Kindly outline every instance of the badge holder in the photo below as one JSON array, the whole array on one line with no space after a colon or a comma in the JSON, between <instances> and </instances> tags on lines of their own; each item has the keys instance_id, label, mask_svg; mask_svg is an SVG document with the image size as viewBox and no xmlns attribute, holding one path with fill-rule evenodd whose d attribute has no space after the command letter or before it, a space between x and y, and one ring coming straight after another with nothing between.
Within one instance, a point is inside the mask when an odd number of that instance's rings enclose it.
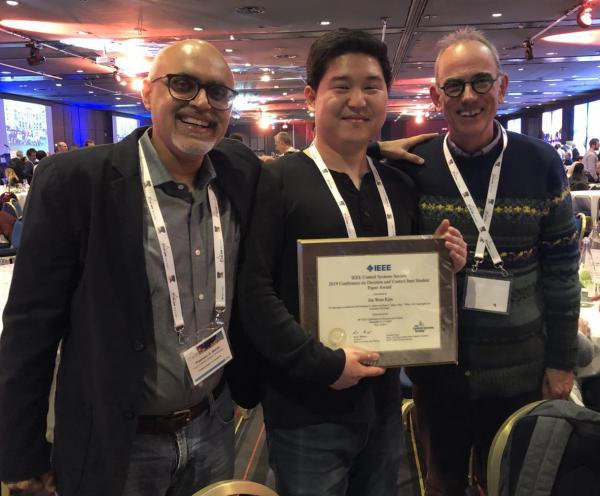
<instances>
[{"instance_id":1,"label":"badge holder","mask_svg":"<svg viewBox=\"0 0 600 496\"><path fill-rule=\"evenodd\" d=\"M225 366L233 358L225 331L224 323L222 319L224 309L217 312L215 319L201 329L197 330L191 337L185 340L186 344L194 343L182 352L182 356L185 362L194 386L198 385L214 373ZM202 338L199 336L207 336Z\"/></svg>"},{"instance_id":2,"label":"badge holder","mask_svg":"<svg viewBox=\"0 0 600 496\"><path fill-rule=\"evenodd\" d=\"M496 265L497 271L485 270L478 270L479 261L475 261L470 273L467 273L466 277L463 301L463 309L506 315L510 313L510 297L512 288L513 278L504 268L502 264Z\"/></svg>"}]
</instances>

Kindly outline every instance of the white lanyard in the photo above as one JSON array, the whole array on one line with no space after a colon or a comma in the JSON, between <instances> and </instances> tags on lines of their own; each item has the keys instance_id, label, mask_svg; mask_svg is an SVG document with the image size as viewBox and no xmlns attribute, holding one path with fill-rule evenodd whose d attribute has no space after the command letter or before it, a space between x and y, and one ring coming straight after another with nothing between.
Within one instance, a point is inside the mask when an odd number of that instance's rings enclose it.
<instances>
[{"instance_id":1,"label":"white lanyard","mask_svg":"<svg viewBox=\"0 0 600 496\"><path fill-rule=\"evenodd\" d=\"M313 142L308 149L309 154L314 161L337 204L344 220L349 238L356 238L357 236L355 228L348 208L346 203L343 199L329 170ZM388 236L396 236L395 222L390 202L379 174L370 157L367 156L369 167L373 174L380 198L383 204L387 224Z\"/></svg>"},{"instance_id":2,"label":"white lanyard","mask_svg":"<svg viewBox=\"0 0 600 496\"><path fill-rule=\"evenodd\" d=\"M162 256L169 293L175 331L181 344L183 340L183 335L185 328L172 250L167 231L166 225L160 209L142 146L139 143L139 150L142 184L146 201L157 236ZM208 195L212 219L215 269L215 320L218 321L226 309L225 263L225 253L221 222L217 199L212 187L208 185Z\"/></svg>"},{"instance_id":3,"label":"white lanyard","mask_svg":"<svg viewBox=\"0 0 600 496\"><path fill-rule=\"evenodd\" d=\"M489 232L496 198L504 152L507 145L507 134L503 127L499 126L502 133L503 146L500 154L493 165L484 210L483 219L456 164L450 153L448 146L448 134L446 134L443 144L443 149L446 161L452 176L467 208L479 233L475 253L475 260L472 271L476 271L478 266L484 258L486 247L489 252L495 267L499 269L504 275L509 275L503 267L503 263L493 240Z\"/></svg>"}]
</instances>

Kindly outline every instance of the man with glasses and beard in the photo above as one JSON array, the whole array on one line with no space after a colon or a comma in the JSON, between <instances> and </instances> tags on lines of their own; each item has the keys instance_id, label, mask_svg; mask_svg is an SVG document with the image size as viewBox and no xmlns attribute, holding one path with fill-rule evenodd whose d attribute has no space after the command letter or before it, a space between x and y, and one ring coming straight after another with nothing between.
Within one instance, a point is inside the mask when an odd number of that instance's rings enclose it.
<instances>
[{"instance_id":1,"label":"man with glasses and beard","mask_svg":"<svg viewBox=\"0 0 600 496\"><path fill-rule=\"evenodd\" d=\"M497 51L482 33L472 28L465 28L442 38L435 66L435 82L429 92L437 110L443 112L448 124L448 133L416 147L413 152L425 159L424 167L403 167L415 180L419 194L419 225L422 233L430 232L442 219L448 218L463 234L470 250L467 265L458 275L459 364L413 368L408 373L413 381L418 419L427 457L427 495L463 496L467 483L468 463L471 446L476 448L477 474L481 483L485 484L485 463L492 438L503 421L516 409L538 398L567 398L573 382L579 303L578 258L577 239L566 178L560 158L551 146L526 136L505 131L494 117L507 91L508 79L501 69Z\"/></svg>"},{"instance_id":2,"label":"man with glasses and beard","mask_svg":"<svg viewBox=\"0 0 600 496\"><path fill-rule=\"evenodd\" d=\"M235 92L232 74L220 53L209 43L188 39L165 48L155 58L142 92L144 104L152 114L152 127L138 129L118 144L87 148L47 158L36 170L36 180L30 191L21 245L5 313L0 350L0 477L14 489L58 489L60 496L140 496L189 495L212 482L233 477L233 404L222 370L231 354L224 338L229 329L239 240L243 234L259 169L258 161L248 149L234 140L221 141L227 128ZM56 424L52 452L45 438L49 391L59 342L61 346L56 391ZM221 357L211 370L192 364L203 359L209 341Z\"/></svg>"}]
</instances>

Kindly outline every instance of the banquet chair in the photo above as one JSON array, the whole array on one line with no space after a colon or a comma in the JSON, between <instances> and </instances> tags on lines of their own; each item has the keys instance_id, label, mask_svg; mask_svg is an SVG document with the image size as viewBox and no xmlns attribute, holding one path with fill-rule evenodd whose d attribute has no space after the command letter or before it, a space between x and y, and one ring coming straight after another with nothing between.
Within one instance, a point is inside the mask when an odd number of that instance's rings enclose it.
<instances>
[{"instance_id":1,"label":"banquet chair","mask_svg":"<svg viewBox=\"0 0 600 496\"><path fill-rule=\"evenodd\" d=\"M587 216L583 213L579 212L575 217L578 234L578 240L580 249L582 246L584 236L585 237L588 224Z\"/></svg>"},{"instance_id":2,"label":"banquet chair","mask_svg":"<svg viewBox=\"0 0 600 496\"><path fill-rule=\"evenodd\" d=\"M404 441L407 445L408 470L411 475L413 492L421 496L425 494L425 483L426 469L421 446L418 439L417 431L415 405L414 400L410 399L405 399L402 403L402 407L401 411L404 436Z\"/></svg>"},{"instance_id":3,"label":"banquet chair","mask_svg":"<svg viewBox=\"0 0 600 496\"><path fill-rule=\"evenodd\" d=\"M215 483L208 486L193 494L192 496L233 496L237 495L260 496L279 496L275 492L266 486L255 482L243 480L228 480Z\"/></svg>"}]
</instances>

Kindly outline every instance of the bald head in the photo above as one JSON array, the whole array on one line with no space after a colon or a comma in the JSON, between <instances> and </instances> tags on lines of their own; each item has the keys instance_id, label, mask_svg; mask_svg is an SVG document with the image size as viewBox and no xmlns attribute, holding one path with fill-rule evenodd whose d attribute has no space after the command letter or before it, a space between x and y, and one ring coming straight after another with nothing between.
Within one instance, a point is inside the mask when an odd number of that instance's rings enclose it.
<instances>
[{"instance_id":1,"label":"bald head","mask_svg":"<svg viewBox=\"0 0 600 496\"><path fill-rule=\"evenodd\" d=\"M191 39L174 43L162 49L153 60L148 77L151 80L162 75L172 73L191 73L187 69L193 70L193 72L202 72L203 68L196 64L209 64L204 66L208 72L209 70L222 71L223 75L228 81L228 86L233 87L233 76L226 61L220 52L211 44L201 40Z\"/></svg>"}]
</instances>

